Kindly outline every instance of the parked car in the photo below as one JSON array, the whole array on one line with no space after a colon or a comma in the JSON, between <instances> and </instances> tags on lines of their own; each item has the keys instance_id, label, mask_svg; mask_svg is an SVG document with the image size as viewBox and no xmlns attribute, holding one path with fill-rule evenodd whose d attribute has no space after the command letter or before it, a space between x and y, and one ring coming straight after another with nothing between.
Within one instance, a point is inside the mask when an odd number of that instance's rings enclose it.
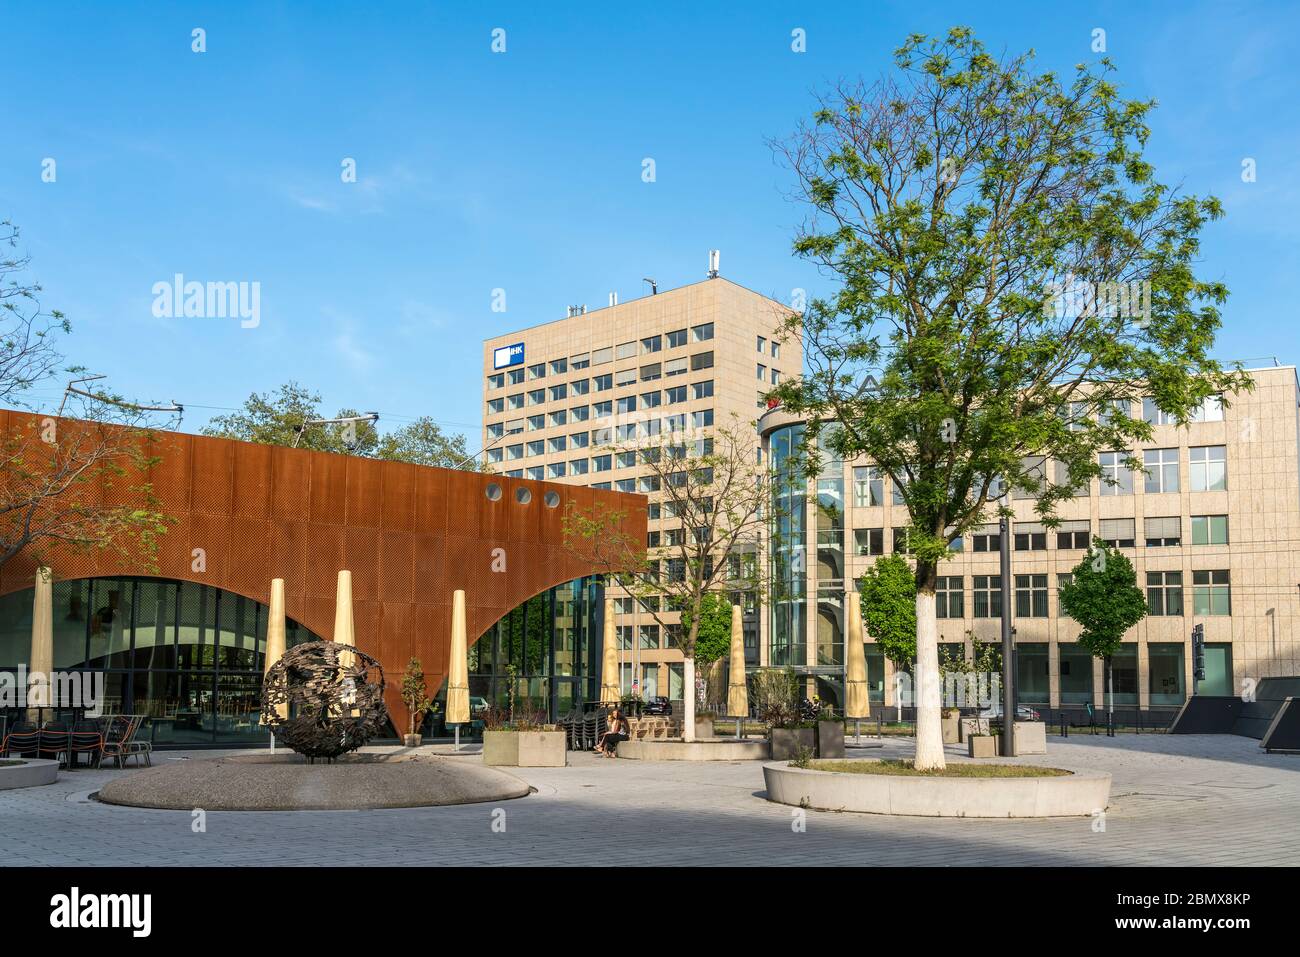
<instances>
[{"instance_id":1,"label":"parked car","mask_svg":"<svg viewBox=\"0 0 1300 957\"><path fill-rule=\"evenodd\" d=\"M1025 705L1018 705L1016 709L1016 721L1035 721L1042 720L1039 712ZM999 701L994 705L980 712L978 717L984 719L1000 719L1004 714L1002 703Z\"/></svg>"},{"instance_id":2,"label":"parked car","mask_svg":"<svg viewBox=\"0 0 1300 957\"><path fill-rule=\"evenodd\" d=\"M469 699L469 705L471 717L476 718L480 716L490 708L486 698L478 696L471 696Z\"/></svg>"},{"instance_id":3,"label":"parked car","mask_svg":"<svg viewBox=\"0 0 1300 957\"><path fill-rule=\"evenodd\" d=\"M643 714L650 716L656 715L663 716L670 716L672 713L672 705L670 700L664 696L657 696L649 699L644 708Z\"/></svg>"}]
</instances>

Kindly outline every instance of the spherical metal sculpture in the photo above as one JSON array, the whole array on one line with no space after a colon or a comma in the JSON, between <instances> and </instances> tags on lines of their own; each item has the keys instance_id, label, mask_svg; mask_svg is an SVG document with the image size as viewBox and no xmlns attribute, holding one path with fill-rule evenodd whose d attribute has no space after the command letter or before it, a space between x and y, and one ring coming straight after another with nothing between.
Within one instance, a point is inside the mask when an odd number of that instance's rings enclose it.
<instances>
[{"instance_id":1,"label":"spherical metal sculpture","mask_svg":"<svg viewBox=\"0 0 1300 957\"><path fill-rule=\"evenodd\" d=\"M266 672L262 694L262 712L276 739L312 761L319 756L331 760L360 747L383 730L388 715L383 698L385 683L382 667L376 659L351 646L328 641L314 641L293 646Z\"/></svg>"}]
</instances>

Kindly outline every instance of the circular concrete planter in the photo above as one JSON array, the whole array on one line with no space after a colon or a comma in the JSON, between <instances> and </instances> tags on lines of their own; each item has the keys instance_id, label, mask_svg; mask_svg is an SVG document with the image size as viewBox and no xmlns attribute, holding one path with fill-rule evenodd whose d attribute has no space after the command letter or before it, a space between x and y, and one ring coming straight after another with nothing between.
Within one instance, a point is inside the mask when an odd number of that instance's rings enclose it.
<instances>
[{"instance_id":1,"label":"circular concrete planter","mask_svg":"<svg viewBox=\"0 0 1300 957\"><path fill-rule=\"evenodd\" d=\"M57 780L59 764L57 760L37 759L13 759L5 758L0 760L0 790L47 785L53 783ZM8 761L17 761L17 764L7 764Z\"/></svg>"},{"instance_id":2,"label":"circular concrete planter","mask_svg":"<svg viewBox=\"0 0 1300 957\"><path fill-rule=\"evenodd\" d=\"M846 773L795 768L782 764L768 764L763 767L768 800L778 803L827 810L914 816L1006 818L1090 816L1108 805L1111 775L1103 772L1075 770L1064 776L1019 778L954 778Z\"/></svg>"},{"instance_id":3,"label":"circular concrete planter","mask_svg":"<svg viewBox=\"0 0 1300 957\"><path fill-rule=\"evenodd\" d=\"M763 739L751 739L741 740L716 738L691 742L676 740L632 740L620 742L617 748L617 757L626 759L656 761L719 761L766 760L770 757L769 743Z\"/></svg>"}]
</instances>

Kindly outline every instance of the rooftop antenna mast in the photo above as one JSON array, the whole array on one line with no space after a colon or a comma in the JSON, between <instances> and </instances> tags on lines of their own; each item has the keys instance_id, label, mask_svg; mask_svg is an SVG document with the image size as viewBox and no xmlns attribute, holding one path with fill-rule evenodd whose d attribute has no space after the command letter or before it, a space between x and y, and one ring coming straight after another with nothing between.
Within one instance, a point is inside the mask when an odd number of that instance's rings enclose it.
<instances>
[{"instance_id":1,"label":"rooftop antenna mast","mask_svg":"<svg viewBox=\"0 0 1300 957\"><path fill-rule=\"evenodd\" d=\"M148 412L153 411L174 413L183 416L184 406L174 401L169 405L161 406L138 404L104 394L76 387L77 385L107 378L106 375L98 374L71 380L67 383L57 416L62 417L69 394L76 394L102 403L137 412Z\"/></svg>"},{"instance_id":2,"label":"rooftop antenna mast","mask_svg":"<svg viewBox=\"0 0 1300 957\"><path fill-rule=\"evenodd\" d=\"M709 250L709 266L707 274L707 278L712 279L718 278L719 274L719 268L720 250Z\"/></svg>"},{"instance_id":3,"label":"rooftop antenna mast","mask_svg":"<svg viewBox=\"0 0 1300 957\"><path fill-rule=\"evenodd\" d=\"M650 284L651 290L651 295L657 295L657 283L655 279L651 278L643 278L643 282Z\"/></svg>"},{"instance_id":4,"label":"rooftop antenna mast","mask_svg":"<svg viewBox=\"0 0 1300 957\"><path fill-rule=\"evenodd\" d=\"M291 447L297 448L300 441L308 426L340 424L344 426L344 441L349 451L354 451L358 444L356 429L357 423L368 422L378 422L380 417L378 412L370 412L359 415L327 419L311 419L305 420L295 430L296 434Z\"/></svg>"}]
</instances>

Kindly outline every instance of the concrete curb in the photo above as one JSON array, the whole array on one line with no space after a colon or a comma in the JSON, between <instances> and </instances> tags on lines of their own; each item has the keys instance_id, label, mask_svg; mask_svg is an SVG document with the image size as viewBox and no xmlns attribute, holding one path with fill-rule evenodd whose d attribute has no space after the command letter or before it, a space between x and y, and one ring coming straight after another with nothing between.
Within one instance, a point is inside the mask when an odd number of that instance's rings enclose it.
<instances>
[{"instance_id":1,"label":"concrete curb","mask_svg":"<svg viewBox=\"0 0 1300 957\"><path fill-rule=\"evenodd\" d=\"M843 773L797 768L782 764L766 764L763 769L768 800L789 805L827 810L910 816L994 818L1090 816L1107 808L1112 776L1104 772L1070 769L1070 775L1032 778L945 778Z\"/></svg>"},{"instance_id":2,"label":"concrete curb","mask_svg":"<svg viewBox=\"0 0 1300 957\"><path fill-rule=\"evenodd\" d=\"M11 760L21 761L21 764L6 766L0 763L0 790L49 785L57 781L59 764L57 760L18 758L3 758L0 762Z\"/></svg>"},{"instance_id":3,"label":"concrete curb","mask_svg":"<svg viewBox=\"0 0 1300 957\"><path fill-rule=\"evenodd\" d=\"M658 740L641 740L620 742L617 749L617 757L625 759L651 761L733 761L766 760L770 758L769 742L764 739L751 739L739 741L732 739L713 739L688 742L677 740L662 739Z\"/></svg>"}]
</instances>

